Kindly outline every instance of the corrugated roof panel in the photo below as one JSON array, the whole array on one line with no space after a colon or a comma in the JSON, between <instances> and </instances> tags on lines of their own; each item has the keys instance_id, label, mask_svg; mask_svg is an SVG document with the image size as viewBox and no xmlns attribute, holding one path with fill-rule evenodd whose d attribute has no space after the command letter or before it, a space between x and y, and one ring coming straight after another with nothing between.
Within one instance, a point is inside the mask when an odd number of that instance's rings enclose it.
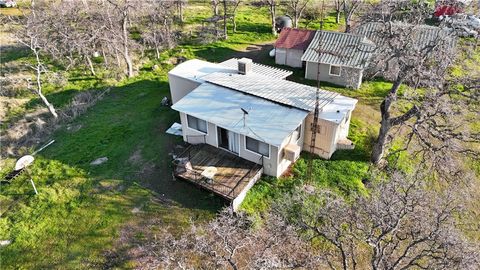
<instances>
[{"instance_id":1,"label":"corrugated roof panel","mask_svg":"<svg viewBox=\"0 0 480 270\"><path fill-rule=\"evenodd\" d=\"M404 29L408 29L412 30L411 37L415 39L416 42L411 45L417 46L417 48L421 48L436 40L439 38L446 38L448 46L453 47L455 46L456 40L450 37L448 33L442 29L438 27L426 25L414 25L401 22L394 22L392 26ZM388 26L380 22L372 22L361 25L353 30L354 33L365 36L374 42L379 45L383 43L383 38L381 34L384 30L383 29Z\"/></svg>"},{"instance_id":2,"label":"corrugated roof panel","mask_svg":"<svg viewBox=\"0 0 480 270\"><path fill-rule=\"evenodd\" d=\"M294 73L291 71L286 70L261 64L253 62L252 69L253 73L269 77L283 79ZM238 66L238 59L236 58L232 58L220 63L218 63L222 66L228 68L237 70Z\"/></svg>"},{"instance_id":3,"label":"corrugated roof panel","mask_svg":"<svg viewBox=\"0 0 480 270\"><path fill-rule=\"evenodd\" d=\"M325 31L317 31L312 41L302 57L302 61L313 62L318 62L327 64L344 66L358 68L365 68L373 53L375 47L371 41L365 39L363 36L354 34ZM319 47L321 49L320 56L318 51Z\"/></svg>"},{"instance_id":4,"label":"corrugated roof panel","mask_svg":"<svg viewBox=\"0 0 480 270\"><path fill-rule=\"evenodd\" d=\"M205 81L242 92L276 102L285 105L308 111L313 111L315 107L315 99L317 88L285 80L281 80L252 75L227 74L223 73L213 73L203 77ZM323 90L319 90L319 106L320 108L332 102L340 94Z\"/></svg>"}]
</instances>

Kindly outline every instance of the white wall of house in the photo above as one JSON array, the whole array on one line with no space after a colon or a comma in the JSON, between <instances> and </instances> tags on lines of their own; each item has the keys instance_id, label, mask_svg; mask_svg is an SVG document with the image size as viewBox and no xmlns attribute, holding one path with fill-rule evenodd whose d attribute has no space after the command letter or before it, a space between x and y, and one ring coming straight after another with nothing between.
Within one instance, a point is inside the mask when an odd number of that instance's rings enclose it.
<instances>
[{"instance_id":1,"label":"white wall of house","mask_svg":"<svg viewBox=\"0 0 480 270\"><path fill-rule=\"evenodd\" d=\"M320 81L324 81L338 85L352 88L357 90L360 86L362 81L363 71L362 69L351 68L347 67L340 67L340 75L334 75L330 73L331 69L331 65L327 64L320 64L320 72L319 77ZM318 63L312 62L306 62L305 78L313 80L317 80Z\"/></svg>"},{"instance_id":2,"label":"white wall of house","mask_svg":"<svg viewBox=\"0 0 480 270\"><path fill-rule=\"evenodd\" d=\"M281 65L285 65L293 67L300 67L300 69L303 65L301 58L304 52L303 50L294 49L276 48L275 51L275 63Z\"/></svg>"},{"instance_id":3,"label":"white wall of house","mask_svg":"<svg viewBox=\"0 0 480 270\"><path fill-rule=\"evenodd\" d=\"M288 168L292 163L292 162L284 158L284 148L289 144L294 144L298 145L302 150L303 148L304 143L305 125L305 120L301 123L301 128L300 137L297 141L297 132L295 131L283 141L279 151L278 152L278 160L277 177L283 174Z\"/></svg>"},{"instance_id":4,"label":"white wall of house","mask_svg":"<svg viewBox=\"0 0 480 270\"><path fill-rule=\"evenodd\" d=\"M319 118L318 123L319 128L318 130L315 144L314 153L325 159L329 159L336 150L336 144L339 138L339 125L333 122L327 121ZM304 143L303 147L304 151L310 152L311 147L310 147L312 135L311 128L313 121L313 114L309 114L305 120Z\"/></svg>"},{"instance_id":5,"label":"white wall of house","mask_svg":"<svg viewBox=\"0 0 480 270\"><path fill-rule=\"evenodd\" d=\"M191 128L188 125L187 114L180 112L180 119L182 126L184 141L194 144L206 143L218 148L219 146L218 140L217 127L215 124L207 122L207 133L202 132ZM267 175L278 177L284 172L279 169L278 162L278 148L269 144L269 157L263 157L263 173ZM247 149L246 146L246 139L244 135L239 134L239 151L238 155L242 158L258 164L262 164L261 155Z\"/></svg>"},{"instance_id":6,"label":"white wall of house","mask_svg":"<svg viewBox=\"0 0 480 270\"><path fill-rule=\"evenodd\" d=\"M174 104L201 84L201 82L197 82L192 80L180 77L177 76L169 73L168 76L172 101L172 104Z\"/></svg>"}]
</instances>

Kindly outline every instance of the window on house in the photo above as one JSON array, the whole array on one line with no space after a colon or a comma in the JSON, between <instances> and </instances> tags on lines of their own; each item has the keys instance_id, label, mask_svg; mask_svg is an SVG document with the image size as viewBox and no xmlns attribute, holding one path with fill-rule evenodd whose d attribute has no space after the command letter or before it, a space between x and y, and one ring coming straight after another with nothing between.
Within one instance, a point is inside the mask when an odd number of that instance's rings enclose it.
<instances>
[{"instance_id":1,"label":"window on house","mask_svg":"<svg viewBox=\"0 0 480 270\"><path fill-rule=\"evenodd\" d=\"M330 69L329 74L333 76L340 76L341 72L341 67L339 66L330 65Z\"/></svg>"},{"instance_id":2,"label":"window on house","mask_svg":"<svg viewBox=\"0 0 480 270\"><path fill-rule=\"evenodd\" d=\"M205 133L207 133L207 122L204 120L202 120L190 115L187 115L187 117L188 127L199 131Z\"/></svg>"},{"instance_id":3,"label":"window on house","mask_svg":"<svg viewBox=\"0 0 480 270\"><path fill-rule=\"evenodd\" d=\"M300 125L295 129L297 130L295 130L297 134L296 138L297 142L300 138L301 136L301 131L302 125Z\"/></svg>"},{"instance_id":4,"label":"window on house","mask_svg":"<svg viewBox=\"0 0 480 270\"><path fill-rule=\"evenodd\" d=\"M251 151L262 155L266 157L269 157L269 146L268 144L249 137L246 137L246 149L250 150Z\"/></svg>"}]
</instances>

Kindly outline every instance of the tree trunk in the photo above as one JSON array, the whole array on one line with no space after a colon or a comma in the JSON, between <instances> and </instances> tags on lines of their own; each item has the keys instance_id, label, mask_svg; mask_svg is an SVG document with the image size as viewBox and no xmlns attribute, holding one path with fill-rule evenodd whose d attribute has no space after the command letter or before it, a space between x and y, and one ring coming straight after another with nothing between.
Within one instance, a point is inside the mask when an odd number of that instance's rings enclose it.
<instances>
[{"instance_id":1,"label":"tree trunk","mask_svg":"<svg viewBox=\"0 0 480 270\"><path fill-rule=\"evenodd\" d=\"M179 1L179 19L182 24L184 22L183 11L183 5L182 1Z\"/></svg>"},{"instance_id":2,"label":"tree trunk","mask_svg":"<svg viewBox=\"0 0 480 270\"><path fill-rule=\"evenodd\" d=\"M93 76L96 76L95 70L94 69L93 64L89 56L87 54L86 58L90 71Z\"/></svg>"},{"instance_id":3,"label":"tree trunk","mask_svg":"<svg viewBox=\"0 0 480 270\"><path fill-rule=\"evenodd\" d=\"M377 165L379 164L383 157L385 153L385 150L387 142L388 131L389 131L391 127L388 120L386 119L382 119L381 124L381 125L377 139L373 147L371 158L371 162Z\"/></svg>"},{"instance_id":4,"label":"tree trunk","mask_svg":"<svg viewBox=\"0 0 480 270\"><path fill-rule=\"evenodd\" d=\"M236 33L237 29L236 18L235 13L232 18L233 30L234 33Z\"/></svg>"},{"instance_id":5,"label":"tree trunk","mask_svg":"<svg viewBox=\"0 0 480 270\"><path fill-rule=\"evenodd\" d=\"M227 26L227 0L223 0L224 16L223 20L224 22L223 33L224 31L224 39L226 40L228 39Z\"/></svg>"},{"instance_id":6,"label":"tree trunk","mask_svg":"<svg viewBox=\"0 0 480 270\"><path fill-rule=\"evenodd\" d=\"M131 58L129 54L128 41L128 14L125 10L122 24L123 38L123 56L127 66L127 75L129 78L133 77L133 64Z\"/></svg>"},{"instance_id":7,"label":"tree trunk","mask_svg":"<svg viewBox=\"0 0 480 270\"><path fill-rule=\"evenodd\" d=\"M339 24L340 22L340 16L341 14L339 10L336 10L336 20L335 18L336 24Z\"/></svg>"},{"instance_id":8,"label":"tree trunk","mask_svg":"<svg viewBox=\"0 0 480 270\"><path fill-rule=\"evenodd\" d=\"M275 18L276 14L275 7L275 3L272 3L269 8L270 10L271 19L272 27L272 34L276 36L277 34L276 28L275 25Z\"/></svg>"},{"instance_id":9,"label":"tree trunk","mask_svg":"<svg viewBox=\"0 0 480 270\"><path fill-rule=\"evenodd\" d=\"M41 79L41 67L39 66L37 66L37 72L36 76L37 82L37 93L41 99L42 101L46 106L54 118L58 118L58 115L54 107L47 99L43 94L42 92Z\"/></svg>"},{"instance_id":10,"label":"tree trunk","mask_svg":"<svg viewBox=\"0 0 480 270\"><path fill-rule=\"evenodd\" d=\"M397 93L400 87L403 82L404 78L403 74L399 74L392 87L389 93L380 105L381 115L382 118L380 124L381 124L378 136L373 148L371 158L371 162L378 165L384 156L388 137L388 133L392 126L390 111L390 107L397 97Z\"/></svg>"},{"instance_id":11,"label":"tree trunk","mask_svg":"<svg viewBox=\"0 0 480 270\"><path fill-rule=\"evenodd\" d=\"M50 112L54 118L58 118L58 115L54 107L47 99L43 94L42 91L41 77L42 67L38 51L34 49L34 53L36 57L37 66L36 67L36 75L37 89L37 93Z\"/></svg>"},{"instance_id":12,"label":"tree trunk","mask_svg":"<svg viewBox=\"0 0 480 270\"><path fill-rule=\"evenodd\" d=\"M129 55L127 46L125 46L125 51L123 55L125 61L127 65L127 75L129 78L133 77L133 64L131 59Z\"/></svg>"}]
</instances>

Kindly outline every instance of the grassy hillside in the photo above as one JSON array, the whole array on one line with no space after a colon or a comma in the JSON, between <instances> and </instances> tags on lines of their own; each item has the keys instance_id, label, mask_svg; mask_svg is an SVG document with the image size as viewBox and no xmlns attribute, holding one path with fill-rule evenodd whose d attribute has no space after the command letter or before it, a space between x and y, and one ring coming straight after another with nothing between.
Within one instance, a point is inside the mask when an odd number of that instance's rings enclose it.
<instances>
[{"instance_id":1,"label":"grassy hillside","mask_svg":"<svg viewBox=\"0 0 480 270\"><path fill-rule=\"evenodd\" d=\"M135 266L135 255L131 251L132 247L160 227L179 232L191 222L201 222L210 218L225 204L223 200L182 181L173 179L171 172L171 154L180 150L176 145L183 145L180 138L165 134L165 130L174 122L179 121L177 112L160 105L161 99L169 94L167 73L173 66L170 61L178 57L199 58L217 62L233 57L248 56L267 64L274 64L267 55L274 38L270 33L267 9L242 6L238 15L238 33L229 32L229 40L200 45L190 40L162 54L161 59L144 61L135 78L118 82L113 78L102 79L86 75L82 70L69 71L65 75L68 81L61 85L50 82L46 88L46 96L58 109L66 106L74 95L82 91L98 92L109 86L113 86L109 93L88 111L71 122L65 123L52 137L56 142L36 156L36 161L26 174L7 186L2 185L0 192L0 240L12 240L11 244L0 248L0 269L59 268L63 269L82 268L127 268ZM307 179L305 173L308 156L303 156L282 179L262 178L249 193L242 207L248 212L255 213L267 209L272 199L295 186L303 184L334 188L347 196L356 192L366 192L361 180L367 176L369 151L378 126L379 113L377 107L391 84L381 81L365 82L358 92L328 85L324 88L357 98L360 102L353 114L350 137L356 144L355 151L338 151L330 161L314 159L315 179ZM211 7L193 2L186 10L184 32L192 31L198 27L202 19L209 16ZM10 123L43 106L30 92L21 96L27 100L24 104L9 111L4 123ZM20 66L31 57L18 47L0 55L3 67ZM2 160L2 177L11 169L15 159ZM296 71L292 80L309 84L314 82L304 80L302 71ZM108 162L92 167L89 162L101 157L108 157ZM28 181L30 176L35 182L40 195L34 195ZM327 25L329 29L341 28L330 15Z\"/></svg>"}]
</instances>

